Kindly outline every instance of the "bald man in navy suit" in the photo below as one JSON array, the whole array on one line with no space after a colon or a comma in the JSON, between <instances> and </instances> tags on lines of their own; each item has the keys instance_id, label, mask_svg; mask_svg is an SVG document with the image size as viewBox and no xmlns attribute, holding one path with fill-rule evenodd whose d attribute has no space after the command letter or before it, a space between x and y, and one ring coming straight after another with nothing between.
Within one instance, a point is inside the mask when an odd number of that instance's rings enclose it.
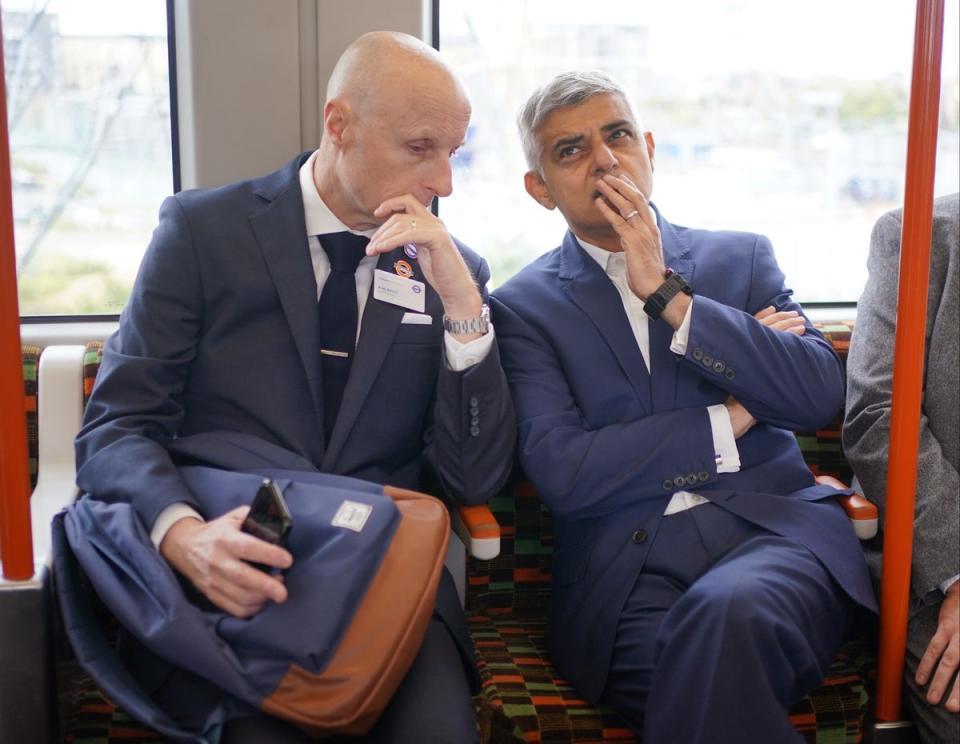
<instances>
[{"instance_id":1,"label":"bald man in navy suit","mask_svg":"<svg viewBox=\"0 0 960 744\"><path fill-rule=\"evenodd\" d=\"M512 463L516 423L486 307L487 262L454 239L430 209L431 201L452 191L450 158L464 142L471 109L462 85L434 50L407 35L379 32L361 36L342 55L329 81L319 150L301 155L272 175L222 187L180 193L166 200L117 333L106 342L100 373L77 441L78 485L96 498L131 502L164 558L214 605L238 617L251 617L268 602L284 602L288 593L281 579L250 567L250 561L282 569L291 565L291 554L239 531L246 508L206 520L176 469L182 461L219 462L226 441L232 453L248 451L251 467L267 462L296 469L312 469L408 488L419 488L427 474L450 497L468 503L484 503L504 483ZM443 575L435 615L421 652L369 741L471 741L475 736L470 691L478 684L463 615L449 574ZM227 741L298 741L298 730L263 717L227 727ZM175 689L176 675L155 685Z\"/></svg>"}]
</instances>

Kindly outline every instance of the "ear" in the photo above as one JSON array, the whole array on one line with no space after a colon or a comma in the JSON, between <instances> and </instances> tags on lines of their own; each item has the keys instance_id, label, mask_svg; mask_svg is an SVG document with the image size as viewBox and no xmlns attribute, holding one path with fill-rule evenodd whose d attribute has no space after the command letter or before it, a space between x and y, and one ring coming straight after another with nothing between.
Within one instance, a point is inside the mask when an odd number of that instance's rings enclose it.
<instances>
[{"instance_id":1,"label":"ear","mask_svg":"<svg viewBox=\"0 0 960 744\"><path fill-rule=\"evenodd\" d=\"M336 98L327 102L324 107L323 114L323 133L325 138L328 138L338 146L343 145L344 133L348 124L350 112L349 106Z\"/></svg>"},{"instance_id":2,"label":"ear","mask_svg":"<svg viewBox=\"0 0 960 744\"><path fill-rule=\"evenodd\" d=\"M556 208L556 204L549 193L549 190L541 175L534 171L528 171L524 177L524 183L527 193L536 201L548 210L552 210Z\"/></svg>"},{"instance_id":3,"label":"ear","mask_svg":"<svg viewBox=\"0 0 960 744\"><path fill-rule=\"evenodd\" d=\"M651 171L655 170L655 143L653 135L651 131L646 131L643 136L646 143L648 158L651 165Z\"/></svg>"}]
</instances>

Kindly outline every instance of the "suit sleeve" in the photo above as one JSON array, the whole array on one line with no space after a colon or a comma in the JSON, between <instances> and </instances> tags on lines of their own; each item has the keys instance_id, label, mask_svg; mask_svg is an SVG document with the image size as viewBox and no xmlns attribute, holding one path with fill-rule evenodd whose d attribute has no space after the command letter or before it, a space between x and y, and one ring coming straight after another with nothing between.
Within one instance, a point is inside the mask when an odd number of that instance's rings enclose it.
<instances>
[{"instance_id":1,"label":"suit sleeve","mask_svg":"<svg viewBox=\"0 0 960 744\"><path fill-rule=\"evenodd\" d=\"M122 314L118 331L107 340L97 380L76 440L77 484L82 490L102 500L131 502L148 531L163 508L177 501L197 506L163 445L177 435L183 416L181 396L195 351L202 321L202 290L186 219L175 196L162 203L159 223L144 258L129 301Z\"/></svg>"},{"instance_id":2,"label":"suit sleeve","mask_svg":"<svg viewBox=\"0 0 960 744\"><path fill-rule=\"evenodd\" d=\"M573 519L604 515L635 505L641 500L663 500L674 491L715 482L717 478L711 428L706 407L687 408L655 413L636 420L592 428L580 411L564 374L562 365L550 342L515 308L494 297L493 302L499 346L519 419L519 458L525 471L552 512ZM596 384L604 385L599 376Z\"/></svg>"},{"instance_id":3,"label":"suit sleeve","mask_svg":"<svg viewBox=\"0 0 960 744\"><path fill-rule=\"evenodd\" d=\"M816 429L828 423L843 404L844 385L842 365L830 345L807 319L805 334L801 336L768 328L752 317L756 312L771 305L779 311L803 311L784 284L784 276L777 264L769 240L759 235L754 248L749 294L745 310L730 307L704 296L694 295L691 328L683 363L728 392L741 403L761 422L790 430Z\"/></svg>"},{"instance_id":4,"label":"suit sleeve","mask_svg":"<svg viewBox=\"0 0 960 744\"><path fill-rule=\"evenodd\" d=\"M443 353L433 409L432 424L427 431L425 457L440 480L445 492L463 503L472 504L486 503L506 482L513 465L516 437L516 417L496 343L482 360L462 371L451 370ZM477 265L471 267L485 303L489 300L486 288L490 273L485 260L479 259Z\"/></svg>"},{"instance_id":5,"label":"suit sleeve","mask_svg":"<svg viewBox=\"0 0 960 744\"><path fill-rule=\"evenodd\" d=\"M880 507L882 520L885 503L892 395L893 357L896 317L901 223L895 216L888 214L879 220L873 231L868 262L869 279L858 304L856 328L852 338L847 367L848 379L846 418L843 431L845 453L867 497ZM912 579L914 592L922 596L960 572L960 557L957 552L959 519L957 494L960 490L960 477L945 455L938 440L931 430L925 413L921 410L919 440ZM936 296L928 299L928 308L937 308ZM931 295L940 283L931 280ZM932 316L928 321L928 328L934 327Z\"/></svg>"}]
</instances>

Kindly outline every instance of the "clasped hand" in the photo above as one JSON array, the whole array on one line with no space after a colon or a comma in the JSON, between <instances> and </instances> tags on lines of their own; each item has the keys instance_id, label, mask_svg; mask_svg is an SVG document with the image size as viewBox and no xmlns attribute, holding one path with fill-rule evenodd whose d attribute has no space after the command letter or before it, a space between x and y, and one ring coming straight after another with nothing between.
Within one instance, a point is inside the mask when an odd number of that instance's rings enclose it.
<instances>
[{"instance_id":1,"label":"clasped hand","mask_svg":"<svg viewBox=\"0 0 960 744\"><path fill-rule=\"evenodd\" d=\"M371 238L366 250L368 255L377 255L391 251L402 245L413 244L418 248L417 260L427 281L439 295L446 315L455 320L474 317L480 314L481 298L472 276L443 222L410 194L385 200L374 212L375 217L385 220Z\"/></svg>"}]
</instances>

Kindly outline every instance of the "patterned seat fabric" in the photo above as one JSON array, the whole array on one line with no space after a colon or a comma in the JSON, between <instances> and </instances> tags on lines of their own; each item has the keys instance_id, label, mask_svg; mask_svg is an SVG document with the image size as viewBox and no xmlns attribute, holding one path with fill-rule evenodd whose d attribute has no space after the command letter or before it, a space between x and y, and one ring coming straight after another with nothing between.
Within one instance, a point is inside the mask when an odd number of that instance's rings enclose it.
<instances>
[{"instance_id":1,"label":"patterned seat fabric","mask_svg":"<svg viewBox=\"0 0 960 744\"><path fill-rule=\"evenodd\" d=\"M31 492L36 485L38 473L38 396L37 375L41 350L39 346L23 345L21 350L24 385L26 420L28 466Z\"/></svg>"},{"instance_id":2,"label":"patterned seat fabric","mask_svg":"<svg viewBox=\"0 0 960 744\"><path fill-rule=\"evenodd\" d=\"M533 486L518 478L489 504L502 528L500 556L489 562L468 559L467 617L483 682L483 698L480 718L484 742L597 742L634 741L632 733L610 708L590 706L553 668L546 654L544 635L553 542L550 513L541 505ZM864 639L857 639L846 644L836 657L822 687L790 708L790 719L806 741L827 744L862 741L868 709L868 682L873 672L873 649ZM830 474L849 482L850 472L840 448L841 414L828 429L796 434L804 455L815 474ZM818 325L845 364L852 323Z\"/></svg>"}]
</instances>

